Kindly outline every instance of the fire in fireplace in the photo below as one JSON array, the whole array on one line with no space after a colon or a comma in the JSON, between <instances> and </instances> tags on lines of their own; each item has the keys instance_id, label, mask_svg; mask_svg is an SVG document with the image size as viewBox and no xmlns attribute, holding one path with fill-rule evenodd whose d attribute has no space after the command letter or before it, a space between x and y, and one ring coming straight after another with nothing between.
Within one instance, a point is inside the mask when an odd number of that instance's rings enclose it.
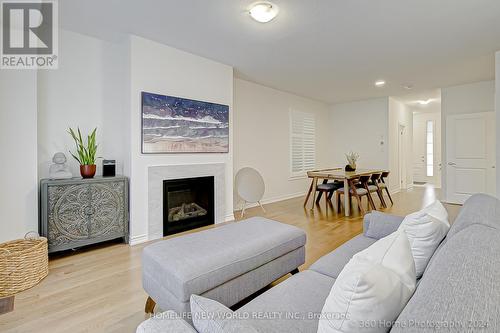
<instances>
[{"instance_id":1,"label":"fire in fireplace","mask_svg":"<svg viewBox=\"0 0 500 333\"><path fill-rule=\"evenodd\" d=\"M215 222L214 215L214 176L203 177L169 180L163 180L163 235L165 236L192 229L212 224Z\"/></svg>"}]
</instances>

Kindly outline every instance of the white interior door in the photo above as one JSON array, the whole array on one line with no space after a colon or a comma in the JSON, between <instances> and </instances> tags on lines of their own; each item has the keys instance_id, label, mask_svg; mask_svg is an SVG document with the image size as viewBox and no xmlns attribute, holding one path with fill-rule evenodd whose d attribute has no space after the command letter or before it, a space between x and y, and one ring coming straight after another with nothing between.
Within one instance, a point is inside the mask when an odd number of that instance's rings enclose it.
<instances>
[{"instance_id":1,"label":"white interior door","mask_svg":"<svg viewBox=\"0 0 500 333\"><path fill-rule=\"evenodd\" d=\"M495 116L493 112L448 116L446 120L446 198L448 202L461 204L474 193L484 193L495 195L496 190L495 161Z\"/></svg>"}]
</instances>

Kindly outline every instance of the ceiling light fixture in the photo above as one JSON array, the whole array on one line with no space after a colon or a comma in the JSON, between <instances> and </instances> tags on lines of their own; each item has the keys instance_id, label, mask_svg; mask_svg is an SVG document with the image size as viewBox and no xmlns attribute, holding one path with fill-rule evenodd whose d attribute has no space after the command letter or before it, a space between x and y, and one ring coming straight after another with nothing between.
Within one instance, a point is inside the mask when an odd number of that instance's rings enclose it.
<instances>
[{"instance_id":1,"label":"ceiling light fixture","mask_svg":"<svg viewBox=\"0 0 500 333\"><path fill-rule=\"evenodd\" d=\"M417 103L424 106L429 104L429 103L433 101L432 99L427 99L429 100L421 100L417 101Z\"/></svg>"},{"instance_id":2,"label":"ceiling light fixture","mask_svg":"<svg viewBox=\"0 0 500 333\"><path fill-rule=\"evenodd\" d=\"M266 23L271 21L277 16L279 11L278 7L270 2L257 2L251 6L251 8L249 11L250 16L255 20L262 23Z\"/></svg>"},{"instance_id":3,"label":"ceiling light fixture","mask_svg":"<svg viewBox=\"0 0 500 333\"><path fill-rule=\"evenodd\" d=\"M376 87L381 87L385 86L386 82L383 80L379 80L374 83Z\"/></svg>"}]
</instances>

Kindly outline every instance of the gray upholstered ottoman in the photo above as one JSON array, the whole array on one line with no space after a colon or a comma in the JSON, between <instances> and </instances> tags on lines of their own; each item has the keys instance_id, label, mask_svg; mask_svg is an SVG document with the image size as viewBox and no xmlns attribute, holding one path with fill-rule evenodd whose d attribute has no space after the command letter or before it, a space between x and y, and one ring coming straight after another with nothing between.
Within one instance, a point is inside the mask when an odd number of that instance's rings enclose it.
<instances>
[{"instance_id":1,"label":"gray upholstered ottoman","mask_svg":"<svg viewBox=\"0 0 500 333\"><path fill-rule=\"evenodd\" d=\"M151 312L156 302L162 310L173 310L180 314L186 314L190 311L189 300L191 294L201 295L215 300L227 306L231 306L258 291L283 275L298 272L297 268L305 262L305 248L306 236L303 230L296 227L259 217L254 218L175 238L158 242L146 247L143 252L143 287L150 297L146 303L146 311Z\"/></svg>"}]
</instances>

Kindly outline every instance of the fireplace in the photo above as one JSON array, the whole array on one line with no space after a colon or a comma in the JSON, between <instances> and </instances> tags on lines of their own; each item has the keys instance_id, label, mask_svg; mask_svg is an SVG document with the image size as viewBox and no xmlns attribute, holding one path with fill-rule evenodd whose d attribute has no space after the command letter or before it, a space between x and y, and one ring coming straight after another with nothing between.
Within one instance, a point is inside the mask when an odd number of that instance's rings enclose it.
<instances>
[{"instance_id":1,"label":"fireplace","mask_svg":"<svg viewBox=\"0 0 500 333\"><path fill-rule=\"evenodd\" d=\"M214 200L214 176L202 177L168 180L163 180L163 236L169 235L200 227L209 225L215 223Z\"/></svg>"}]
</instances>

